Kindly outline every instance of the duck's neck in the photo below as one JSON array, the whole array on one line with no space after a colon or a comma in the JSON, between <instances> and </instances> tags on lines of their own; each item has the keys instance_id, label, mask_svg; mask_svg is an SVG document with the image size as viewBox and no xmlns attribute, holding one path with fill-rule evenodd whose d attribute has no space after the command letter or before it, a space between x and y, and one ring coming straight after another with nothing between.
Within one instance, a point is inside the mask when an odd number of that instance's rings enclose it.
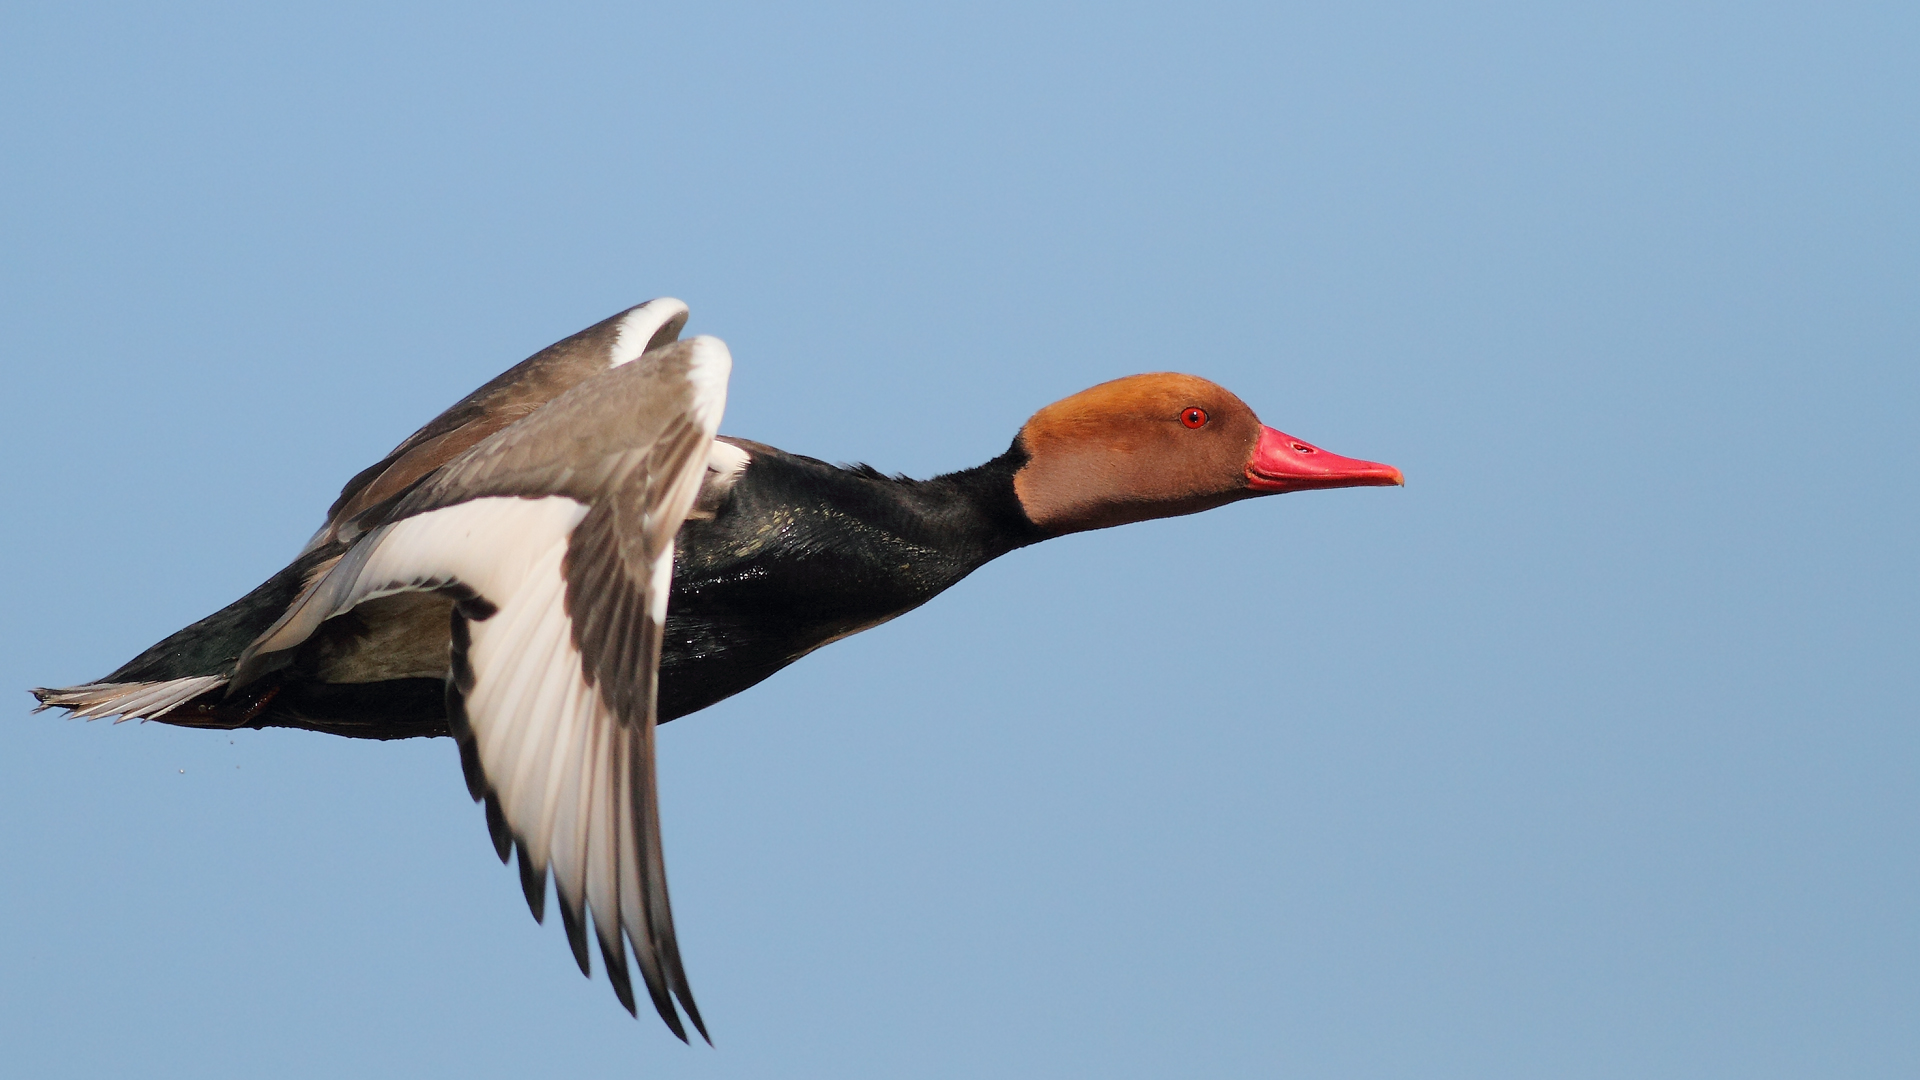
<instances>
[{"instance_id":1,"label":"duck's neck","mask_svg":"<svg viewBox=\"0 0 1920 1080\"><path fill-rule=\"evenodd\" d=\"M661 670L661 715L664 720L697 710L755 683L816 647L888 620L927 601L991 559L1046 536L1025 516L1014 492L1013 475L1026 461L1018 447L980 466L922 481L890 478L868 468L844 468L755 444L743 444L753 457L713 518L689 520L679 534Z\"/></svg>"},{"instance_id":2,"label":"duck's neck","mask_svg":"<svg viewBox=\"0 0 1920 1080\"><path fill-rule=\"evenodd\" d=\"M753 456L715 515L707 520L689 520L680 532L670 612L692 614L709 605L749 606L778 623L789 616L810 624L866 623L915 607L995 557L1046 537L1026 516L1016 496L1012 477L1027 461L1019 445L983 465L923 481L888 477L866 466L842 467L757 444L741 443Z\"/></svg>"},{"instance_id":3,"label":"duck's neck","mask_svg":"<svg viewBox=\"0 0 1920 1080\"><path fill-rule=\"evenodd\" d=\"M1017 497L1013 477L1029 460L1026 452L1017 441L1005 453L978 466L920 481L893 479L875 481L901 505L903 512L893 524L915 543L945 551L958 562L970 563L969 570L1008 552L1050 536L1028 518Z\"/></svg>"}]
</instances>

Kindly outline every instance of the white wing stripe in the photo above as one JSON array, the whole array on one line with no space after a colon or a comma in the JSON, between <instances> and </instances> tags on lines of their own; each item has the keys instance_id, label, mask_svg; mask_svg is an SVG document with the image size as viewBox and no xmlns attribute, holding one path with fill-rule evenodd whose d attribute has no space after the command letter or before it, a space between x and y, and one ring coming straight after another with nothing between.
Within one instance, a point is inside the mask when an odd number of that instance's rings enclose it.
<instances>
[{"instance_id":1,"label":"white wing stripe","mask_svg":"<svg viewBox=\"0 0 1920 1080\"><path fill-rule=\"evenodd\" d=\"M499 608L491 618L471 623L468 656L477 678L465 701L484 773L491 779L512 832L525 843L535 865L550 865L564 900L587 901L601 942L618 944L624 892L633 859L623 841L620 771L628 765L619 745L627 733L606 708L598 691L586 685L564 598L566 585L562 573L565 543L555 543L525 571L511 595L481 589ZM568 778L573 778L577 798L567 799Z\"/></svg>"},{"instance_id":2,"label":"white wing stripe","mask_svg":"<svg viewBox=\"0 0 1920 1080\"><path fill-rule=\"evenodd\" d=\"M551 634L541 634L557 615L544 594L542 578L550 572L556 574L565 549L557 545L533 572L534 579L501 605L499 612L475 631L469 655L476 672L487 672L468 696L468 711L474 716L482 763L497 785L503 778L499 769L514 734L540 719L538 711L523 707L532 684L537 683L554 649Z\"/></svg>"},{"instance_id":3,"label":"white wing stripe","mask_svg":"<svg viewBox=\"0 0 1920 1080\"><path fill-rule=\"evenodd\" d=\"M555 872L557 882L564 880L567 892L576 904L585 904L589 866L589 845L588 824L592 810L592 790L596 748L599 726L592 712L599 696L584 687L574 692L575 744L568 766L573 783L572 798L562 796L561 807L563 831L557 829Z\"/></svg>"},{"instance_id":4,"label":"white wing stripe","mask_svg":"<svg viewBox=\"0 0 1920 1080\"><path fill-rule=\"evenodd\" d=\"M300 644L324 621L369 600L413 589L431 582L459 581L491 600L516 594L533 561L567 537L588 511L587 505L561 495L541 498L494 497L477 499L407 518L371 532L249 648L240 665L242 684L254 653L271 653Z\"/></svg>"},{"instance_id":5,"label":"white wing stripe","mask_svg":"<svg viewBox=\"0 0 1920 1080\"><path fill-rule=\"evenodd\" d=\"M618 926L618 906L617 885L614 870L618 855L615 845L617 841L609 769L615 748L612 744L617 725L602 722L594 724L592 754L590 761L589 815L583 824L587 842L587 900L596 925L596 931L604 946L611 930Z\"/></svg>"},{"instance_id":6,"label":"white wing stripe","mask_svg":"<svg viewBox=\"0 0 1920 1080\"><path fill-rule=\"evenodd\" d=\"M557 883L569 880L566 875L573 862L561 858L560 836L566 780L573 772L586 720L578 713L581 694L588 689L576 678L567 683L561 711L554 718L554 741L548 752L544 792L540 811L533 830L531 845L538 862L552 865Z\"/></svg>"},{"instance_id":7,"label":"white wing stripe","mask_svg":"<svg viewBox=\"0 0 1920 1080\"><path fill-rule=\"evenodd\" d=\"M559 703L539 729L537 737L526 749L524 759L516 765L512 782L517 792L512 817L536 865L543 868L549 865L552 834L552 795L561 783L552 768L573 725L572 709L577 698L571 689L578 681L577 675L563 667L565 655L557 654L552 675L552 691Z\"/></svg>"},{"instance_id":8,"label":"white wing stripe","mask_svg":"<svg viewBox=\"0 0 1920 1080\"><path fill-rule=\"evenodd\" d=\"M546 799L535 784L543 784L549 771L545 768L558 725L567 719L564 711L569 704L568 685L580 681L580 661L570 642L570 624L556 604L541 622L541 636L527 662L538 661L539 681L531 688L532 704L522 725L525 733L511 743L503 761L504 771L501 797L509 822L523 839L538 836L538 820Z\"/></svg>"},{"instance_id":9,"label":"white wing stripe","mask_svg":"<svg viewBox=\"0 0 1920 1080\"><path fill-rule=\"evenodd\" d=\"M546 756L565 703L567 682L578 677L569 667L569 656L556 635L542 642L540 678L531 690L533 709L538 710L509 745L503 763L505 767L499 787L508 820L518 836L532 837L542 793L532 786L544 779Z\"/></svg>"},{"instance_id":10,"label":"white wing stripe","mask_svg":"<svg viewBox=\"0 0 1920 1080\"><path fill-rule=\"evenodd\" d=\"M581 661L568 640L569 624L558 594L561 590L560 568L565 545L556 545L533 571L531 578L491 619L474 627L470 656L477 672L486 672L469 696L469 711L475 724L482 764L506 804L507 786L528 732L549 722L557 702L543 697L547 676L556 666L578 680Z\"/></svg>"},{"instance_id":11,"label":"white wing stripe","mask_svg":"<svg viewBox=\"0 0 1920 1080\"><path fill-rule=\"evenodd\" d=\"M671 584L675 546L671 539L652 568L649 590L649 616L655 624L664 627Z\"/></svg>"}]
</instances>

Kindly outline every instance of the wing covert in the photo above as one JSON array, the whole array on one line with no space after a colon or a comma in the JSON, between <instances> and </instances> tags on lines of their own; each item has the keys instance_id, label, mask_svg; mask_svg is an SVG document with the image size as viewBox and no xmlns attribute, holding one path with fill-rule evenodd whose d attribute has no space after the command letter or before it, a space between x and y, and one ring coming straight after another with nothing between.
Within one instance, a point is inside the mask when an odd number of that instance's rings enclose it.
<instances>
[{"instance_id":1,"label":"wing covert","mask_svg":"<svg viewBox=\"0 0 1920 1080\"><path fill-rule=\"evenodd\" d=\"M395 497L492 434L528 416L578 383L676 341L690 313L686 303L673 298L659 298L639 304L546 348L490 380L405 439L384 458L351 478L329 509L326 521L302 551L311 551L335 539L353 540L358 534L353 518Z\"/></svg>"}]
</instances>

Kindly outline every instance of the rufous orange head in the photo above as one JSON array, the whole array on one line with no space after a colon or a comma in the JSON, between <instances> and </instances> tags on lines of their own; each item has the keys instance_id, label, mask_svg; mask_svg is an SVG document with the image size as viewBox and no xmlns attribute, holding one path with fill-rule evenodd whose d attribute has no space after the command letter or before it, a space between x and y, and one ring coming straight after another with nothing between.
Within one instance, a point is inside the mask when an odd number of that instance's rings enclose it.
<instances>
[{"instance_id":1,"label":"rufous orange head","mask_svg":"<svg viewBox=\"0 0 1920 1080\"><path fill-rule=\"evenodd\" d=\"M1096 386L1041 409L1021 428L1019 443L1029 458L1013 479L1022 508L1036 525L1055 534L1103 528L1135 521L1193 513L1242 499L1297 490L1403 484L1402 473L1392 466L1342 457L1266 426L1236 395L1207 380L1187 374L1158 373L1129 376Z\"/></svg>"}]
</instances>

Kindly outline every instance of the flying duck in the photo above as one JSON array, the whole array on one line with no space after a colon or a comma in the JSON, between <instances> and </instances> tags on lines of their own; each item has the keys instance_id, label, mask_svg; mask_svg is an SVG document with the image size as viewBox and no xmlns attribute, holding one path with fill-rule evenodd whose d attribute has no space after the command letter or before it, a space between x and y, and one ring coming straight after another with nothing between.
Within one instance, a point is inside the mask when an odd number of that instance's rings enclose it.
<instances>
[{"instance_id":1,"label":"flying duck","mask_svg":"<svg viewBox=\"0 0 1920 1080\"><path fill-rule=\"evenodd\" d=\"M1197 376L1159 372L1115 379L1040 409L1004 453L980 466L926 480L889 477L865 466L839 466L718 433L732 361L725 344L709 336L679 340L689 308L660 298L629 309L535 354L467 396L349 481L294 562L233 604L171 635L97 683L34 691L42 709L217 729L291 727L370 739L451 735L502 862L515 853L529 910L543 921L550 871L566 936L582 973L589 974L588 915L615 995L636 1016L628 945L655 1010L678 1038L688 1039L680 1013L706 1038L678 953L666 885L655 790L654 727L743 691L817 648L910 611L1001 554L1059 535L1199 511L1253 497L1301 490L1403 483L1395 467L1342 457L1264 425L1233 393Z\"/></svg>"}]
</instances>

